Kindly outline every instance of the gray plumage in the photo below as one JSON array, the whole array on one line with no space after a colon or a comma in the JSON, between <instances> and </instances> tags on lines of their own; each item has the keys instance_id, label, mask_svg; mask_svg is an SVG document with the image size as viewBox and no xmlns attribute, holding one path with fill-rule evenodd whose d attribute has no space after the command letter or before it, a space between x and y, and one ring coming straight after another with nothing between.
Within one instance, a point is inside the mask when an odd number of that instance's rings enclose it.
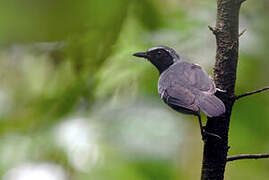
<instances>
[{"instance_id":1,"label":"gray plumage","mask_svg":"<svg viewBox=\"0 0 269 180\"><path fill-rule=\"evenodd\" d=\"M160 46L149 49L147 52L133 54L138 57L143 57L147 59L159 70L160 74L158 85L158 91L160 95L164 102L174 109L180 112L188 114L192 114L200 116L200 110L202 110L207 116L212 117L218 116L225 113L225 106L221 100L214 95L216 88L214 83L205 71L199 66L195 64L189 63L180 58L173 49L164 46Z\"/></svg>"},{"instance_id":2,"label":"gray plumage","mask_svg":"<svg viewBox=\"0 0 269 180\"><path fill-rule=\"evenodd\" d=\"M182 107L198 113L200 109L210 117L219 116L225 112L225 107L221 100L220 100L213 94L217 91L214 83L207 74L200 66L186 62L182 60L178 60L160 75L158 85L158 91L161 97L168 105L176 106ZM179 111L181 109L176 109Z\"/></svg>"}]
</instances>

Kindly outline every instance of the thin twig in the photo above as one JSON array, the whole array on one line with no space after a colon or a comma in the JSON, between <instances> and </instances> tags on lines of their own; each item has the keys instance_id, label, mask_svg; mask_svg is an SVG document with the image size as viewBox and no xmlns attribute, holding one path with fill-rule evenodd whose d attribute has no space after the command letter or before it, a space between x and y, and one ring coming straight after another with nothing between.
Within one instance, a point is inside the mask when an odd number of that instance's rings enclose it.
<instances>
[{"instance_id":1,"label":"thin twig","mask_svg":"<svg viewBox=\"0 0 269 180\"><path fill-rule=\"evenodd\" d=\"M244 93L240 95L235 96L235 100L237 100L243 97L258 93L262 92L266 90L269 90L269 86L266 86L266 87L256 90Z\"/></svg>"},{"instance_id":2,"label":"thin twig","mask_svg":"<svg viewBox=\"0 0 269 180\"><path fill-rule=\"evenodd\" d=\"M244 29L241 33L239 33L238 37L241 37L247 30L248 29Z\"/></svg>"},{"instance_id":3,"label":"thin twig","mask_svg":"<svg viewBox=\"0 0 269 180\"><path fill-rule=\"evenodd\" d=\"M216 28L212 27L208 25L209 30L213 32L212 33L216 35L217 31Z\"/></svg>"},{"instance_id":4,"label":"thin twig","mask_svg":"<svg viewBox=\"0 0 269 180\"><path fill-rule=\"evenodd\" d=\"M258 159L265 158L269 158L269 154L242 154L240 155L228 156L226 161L231 161L243 159Z\"/></svg>"}]
</instances>

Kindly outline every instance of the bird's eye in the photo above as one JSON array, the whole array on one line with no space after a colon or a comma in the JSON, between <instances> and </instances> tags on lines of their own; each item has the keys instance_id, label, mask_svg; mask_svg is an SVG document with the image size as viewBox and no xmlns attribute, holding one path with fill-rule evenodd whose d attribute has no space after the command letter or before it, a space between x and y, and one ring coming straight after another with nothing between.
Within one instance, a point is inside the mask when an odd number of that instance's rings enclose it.
<instances>
[{"instance_id":1,"label":"bird's eye","mask_svg":"<svg viewBox=\"0 0 269 180\"><path fill-rule=\"evenodd\" d=\"M157 51L157 54L160 55L163 53L161 51Z\"/></svg>"}]
</instances>

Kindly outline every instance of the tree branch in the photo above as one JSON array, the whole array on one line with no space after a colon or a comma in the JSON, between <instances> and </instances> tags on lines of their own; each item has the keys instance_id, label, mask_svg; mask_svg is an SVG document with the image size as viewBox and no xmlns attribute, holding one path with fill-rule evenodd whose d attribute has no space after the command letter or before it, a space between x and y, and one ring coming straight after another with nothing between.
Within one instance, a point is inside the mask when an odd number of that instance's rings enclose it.
<instances>
[{"instance_id":1,"label":"tree branch","mask_svg":"<svg viewBox=\"0 0 269 180\"><path fill-rule=\"evenodd\" d=\"M241 33L239 33L238 37L241 37L247 30L248 29L244 29Z\"/></svg>"},{"instance_id":2,"label":"tree branch","mask_svg":"<svg viewBox=\"0 0 269 180\"><path fill-rule=\"evenodd\" d=\"M247 0L239 0L240 3L242 3L246 1Z\"/></svg>"},{"instance_id":3,"label":"tree branch","mask_svg":"<svg viewBox=\"0 0 269 180\"><path fill-rule=\"evenodd\" d=\"M269 158L269 154L242 154L240 155L228 156L226 161L231 161L243 159L258 159L265 158Z\"/></svg>"},{"instance_id":4,"label":"tree branch","mask_svg":"<svg viewBox=\"0 0 269 180\"><path fill-rule=\"evenodd\" d=\"M216 54L216 60L214 68L214 81L217 88L224 91L218 91L214 94L222 100L226 108L226 113L218 117L209 117L205 127L205 130L221 137L221 140L220 140L209 135L205 141L203 155L203 159L201 180L223 180L225 170L226 162L238 159L250 159L267 158L269 155L240 155L227 157L227 153L229 148L228 143L228 136L231 113L235 100L256 93L269 89L269 87L250 92L237 96L234 95L235 84L236 80L236 73L238 60L239 38L245 31L245 30L239 33L239 15L241 4L246 0L217 0L217 16L215 28L209 26L209 29L215 34L217 47Z\"/></svg>"},{"instance_id":5,"label":"tree branch","mask_svg":"<svg viewBox=\"0 0 269 180\"><path fill-rule=\"evenodd\" d=\"M212 31L212 32L215 36L217 33L217 32L216 28L208 25L209 30Z\"/></svg>"},{"instance_id":6,"label":"tree branch","mask_svg":"<svg viewBox=\"0 0 269 180\"><path fill-rule=\"evenodd\" d=\"M269 90L269 86L266 86L266 87L256 90L244 93L240 95L235 96L234 99L237 100L244 97L254 94L259 93L264 91Z\"/></svg>"},{"instance_id":7,"label":"tree branch","mask_svg":"<svg viewBox=\"0 0 269 180\"><path fill-rule=\"evenodd\" d=\"M208 27L216 36L216 43L217 47L216 54L216 60L214 68L214 80L217 88L218 88L224 91L222 92L217 91L216 96L220 98L224 102L226 109L226 113L218 117L209 117L205 129L207 132L211 132L218 135L223 139L220 140L213 137L208 137L205 141L203 155L202 173L201 178L203 180L223 180L227 158L228 146L228 133L231 113L234 101L234 92L236 77L236 72L238 59L239 35L239 20L240 0L217 0L217 14L216 27L214 28Z\"/></svg>"}]
</instances>

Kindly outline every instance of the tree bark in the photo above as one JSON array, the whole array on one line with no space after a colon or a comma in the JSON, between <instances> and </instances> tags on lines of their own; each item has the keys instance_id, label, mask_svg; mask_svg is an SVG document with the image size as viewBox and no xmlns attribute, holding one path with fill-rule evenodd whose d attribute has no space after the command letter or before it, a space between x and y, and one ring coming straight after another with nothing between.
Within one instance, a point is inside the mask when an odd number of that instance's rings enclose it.
<instances>
[{"instance_id":1,"label":"tree bark","mask_svg":"<svg viewBox=\"0 0 269 180\"><path fill-rule=\"evenodd\" d=\"M201 179L204 180L221 180L224 178L224 174L228 149L228 135L231 112L235 100L234 97L234 91L236 79L236 73L238 57L238 49L239 45L238 41L239 33L238 26L239 28L239 13L242 0L217 0L217 16L216 27L209 29L215 34L217 47L216 54L216 61L214 69L214 80L217 87L225 92L219 91L216 94L224 103L226 107L226 113L219 117L208 118L208 120L205 128L207 132L213 133L219 135L222 139L211 137L209 137L205 140L203 156L202 172Z\"/></svg>"}]
</instances>

